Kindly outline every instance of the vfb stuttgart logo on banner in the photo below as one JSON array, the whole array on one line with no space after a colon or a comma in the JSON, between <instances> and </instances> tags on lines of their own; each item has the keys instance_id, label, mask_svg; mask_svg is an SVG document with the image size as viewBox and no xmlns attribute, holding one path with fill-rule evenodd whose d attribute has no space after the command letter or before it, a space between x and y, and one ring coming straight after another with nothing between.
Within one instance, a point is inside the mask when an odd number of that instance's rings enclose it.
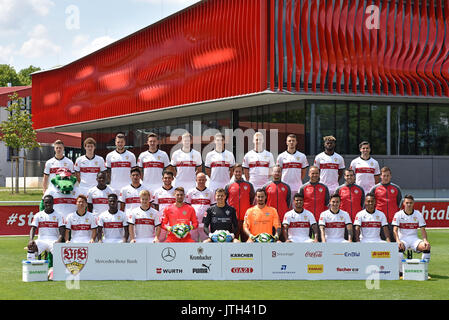
<instances>
[{"instance_id":1,"label":"vfb stuttgart logo on banner","mask_svg":"<svg viewBox=\"0 0 449 320\"><path fill-rule=\"evenodd\" d=\"M88 256L88 247L62 247L62 258L63 262L67 269L71 274L76 275L81 272L87 262Z\"/></svg>"}]
</instances>

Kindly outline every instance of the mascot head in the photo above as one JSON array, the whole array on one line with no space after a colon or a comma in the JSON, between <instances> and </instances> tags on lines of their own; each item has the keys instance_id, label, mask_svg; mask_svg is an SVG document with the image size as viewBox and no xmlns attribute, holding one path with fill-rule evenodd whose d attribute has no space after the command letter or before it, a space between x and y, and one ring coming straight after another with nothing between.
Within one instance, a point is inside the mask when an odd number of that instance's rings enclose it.
<instances>
[{"instance_id":1,"label":"mascot head","mask_svg":"<svg viewBox=\"0 0 449 320\"><path fill-rule=\"evenodd\" d=\"M62 193L65 194L69 194L73 191L74 187L74 186L77 181L76 177L72 175L70 171L66 169L62 168L56 172L56 177L52 179L51 180L52 184Z\"/></svg>"}]
</instances>

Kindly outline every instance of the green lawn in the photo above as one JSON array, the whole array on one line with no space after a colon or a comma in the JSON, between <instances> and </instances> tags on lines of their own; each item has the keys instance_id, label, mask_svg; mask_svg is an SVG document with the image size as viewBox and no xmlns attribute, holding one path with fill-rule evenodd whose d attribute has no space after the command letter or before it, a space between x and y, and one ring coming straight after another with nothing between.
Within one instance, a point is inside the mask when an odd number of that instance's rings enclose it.
<instances>
[{"instance_id":1,"label":"green lawn","mask_svg":"<svg viewBox=\"0 0 449 320\"><path fill-rule=\"evenodd\" d=\"M424 282L410 281L381 281L379 289L370 290L366 288L365 281L264 281L81 281L79 290L68 290L65 282L23 283L21 279L21 261L27 256L23 248L27 242L27 237L10 237L0 238L0 253L2 260L0 267L0 299L44 299L55 300L70 299L93 300L97 299L120 300L124 299L183 300L238 300L242 299L253 300L299 300L330 299L346 300L357 299L370 300L374 299L381 300L417 299L422 300L449 300L449 247L447 241L449 237L449 230L428 230L429 239L432 245L432 257L429 267L429 273L432 279Z\"/></svg>"},{"instance_id":2,"label":"green lawn","mask_svg":"<svg viewBox=\"0 0 449 320\"><path fill-rule=\"evenodd\" d=\"M27 189L27 193L23 193L23 189L20 189L20 193L19 194L15 194L11 193L11 189L9 188L0 188L0 201L18 201L14 203L0 203L0 205L14 205L21 204L20 201L35 201L39 202L41 200L42 196L42 190L40 189Z\"/></svg>"}]
</instances>

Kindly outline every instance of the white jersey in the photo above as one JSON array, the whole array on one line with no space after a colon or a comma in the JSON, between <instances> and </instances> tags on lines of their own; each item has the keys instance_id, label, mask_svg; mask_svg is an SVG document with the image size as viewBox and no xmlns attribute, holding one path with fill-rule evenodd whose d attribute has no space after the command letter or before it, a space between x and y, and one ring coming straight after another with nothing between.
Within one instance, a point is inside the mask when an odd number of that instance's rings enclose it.
<instances>
[{"instance_id":1,"label":"white jersey","mask_svg":"<svg viewBox=\"0 0 449 320\"><path fill-rule=\"evenodd\" d=\"M302 181L302 169L307 168L309 165L307 158L304 154L298 151L292 154L286 151L279 155L277 159L277 163L282 169L282 177L281 179L284 183L288 184L293 192L297 192L303 184Z\"/></svg>"},{"instance_id":2,"label":"white jersey","mask_svg":"<svg viewBox=\"0 0 449 320\"><path fill-rule=\"evenodd\" d=\"M97 217L103 212L108 210L109 209L108 200L108 195L114 193L112 189L108 186L103 190L98 189L98 188L99 187L95 186L93 188L89 189L87 199L88 197L88 203L92 204L93 209L92 212L93 213L95 217Z\"/></svg>"},{"instance_id":3,"label":"white jersey","mask_svg":"<svg viewBox=\"0 0 449 320\"><path fill-rule=\"evenodd\" d=\"M201 191L197 188L193 188L186 194L185 201L186 203L191 205L194 209L196 213L198 222L200 227L204 226L203 225L203 219L207 214L207 210L211 205L215 203L215 197L212 191L208 187Z\"/></svg>"},{"instance_id":4,"label":"white jersey","mask_svg":"<svg viewBox=\"0 0 449 320\"><path fill-rule=\"evenodd\" d=\"M230 151L226 150L222 152L217 152L216 150L212 150L206 155L205 166L211 169L210 177L209 188L212 192L219 188L224 188L230 181L230 168L234 167L235 163L235 157Z\"/></svg>"},{"instance_id":5,"label":"white jersey","mask_svg":"<svg viewBox=\"0 0 449 320\"><path fill-rule=\"evenodd\" d=\"M162 173L165 168L170 165L169 157L166 152L158 149L157 151L153 153L149 151L142 152L139 156L137 160L137 165L143 169L143 183L148 186L150 192L155 192L153 191L162 186Z\"/></svg>"},{"instance_id":6,"label":"white jersey","mask_svg":"<svg viewBox=\"0 0 449 320\"><path fill-rule=\"evenodd\" d=\"M31 224L31 226L38 228L38 240L53 241L57 241L60 235L59 231L59 227L66 225L63 220L62 216L55 211L50 214L45 213L45 211L40 211L34 215Z\"/></svg>"},{"instance_id":7,"label":"white jersey","mask_svg":"<svg viewBox=\"0 0 449 320\"><path fill-rule=\"evenodd\" d=\"M52 195L54 202L54 207L53 205L54 210L58 213L63 217L64 221L70 213L76 211L76 200L79 194L77 187L76 186L70 194L64 194L59 191L53 184L50 184L43 196L42 199L48 195Z\"/></svg>"},{"instance_id":8,"label":"white jersey","mask_svg":"<svg viewBox=\"0 0 449 320\"><path fill-rule=\"evenodd\" d=\"M381 242L380 233L382 227L388 225L388 223L384 213L378 210L376 210L372 213L367 212L366 209L357 213L357 214L354 220L354 226L360 226L361 230L361 242Z\"/></svg>"},{"instance_id":9,"label":"white jersey","mask_svg":"<svg viewBox=\"0 0 449 320\"><path fill-rule=\"evenodd\" d=\"M374 175L380 175L380 170L378 162L372 158L365 160L359 157L352 161L349 168L355 172L356 178L356 184L363 188L366 194L370 192L371 188L375 185L375 180Z\"/></svg>"},{"instance_id":10,"label":"white jersey","mask_svg":"<svg viewBox=\"0 0 449 320\"><path fill-rule=\"evenodd\" d=\"M159 213L154 209L150 207L149 209L145 211L140 206L131 211L128 217L128 224L134 224L135 236L136 242L152 242L155 237L155 227L160 225Z\"/></svg>"},{"instance_id":11,"label":"white jersey","mask_svg":"<svg viewBox=\"0 0 449 320\"><path fill-rule=\"evenodd\" d=\"M197 151L193 149L189 152L185 152L181 149L177 149L173 154L171 160L171 165L176 167L177 172L174 187L183 187L186 192L192 188L194 188L196 184L196 167L201 166L202 162L201 154Z\"/></svg>"},{"instance_id":12,"label":"white jersey","mask_svg":"<svg viewBox=\"0 0 449 320\"><path fill-rule=\"evenodd\" d=\"M323 152L315 156L314 165L320 169L320 182L326 185L329 189L330 195L334 194L335 190L339 187L338 174L339 169L345 169L345 165L343 157L338 154L335 151L334 154L330 156Z\"/></svg>"},{"instance_id":13,"label":"white jersey","mask_svg":"<svg viewBox=\"0 0 449 320\"><path fill-rule=\"evenodd\" d=\"M164 209L170 205L175 203L176 202L176 198L174 194L175 187L174 189L173 185L170 189L166 190L166 189L162 187L156 190L153 195L152 199L154 204L157 204L159 207L159 212L161 216L164 210Z\"/></svg>"},{"instance_id":14,"label":"white jersey","mask_svg":"<svg viewBox=\"0 0 449 320\"><path fill-rule=\"evenodd\" d=\"M49 176L49 181L51 184L51 179L55 177L56 176L56 172L60 169L66 169L71 172L73 173L74 171L74 166L72 160L71 160L64 156L62 159L58 159L54 157L46 161L44 169L44 174Z\"/></svg>"},{"instance_id":15,"label":"white jersey","mask_svg":"<svg viewBox=\"0 0 449 320\"><path fill-rule=\"evenodd\" d=\"M249 169L249 173L250 177L249 181L253 184L255 190L261 188L268 182L270 169L275 165L273 154L265 149L261 152L257 152L252 150L245 154L242 165L244 168Z\"/></svg>"},{"instance_id":16,"label":"white jersey","mask_svg":"<svg viewBox=\"0 0 449 320\"><path fill-rule=\"evenodd\" d=\"M71 243L88 243L92 237L92 229L97 228L96 219L92 213L86 212L82 217L76 212L72 212L68 217L65 225L67 229L71 230Z\"/></svg>"},{"instance_id":17,"label":"white jersey","mask_svg":"<svg viewBox=\"0 0 449 320\"><path fill-rule=\"evenodd\" d=\"M124 232L124 227L128 225L127 219L125 213L119 209L115 214L112 214L108 211L103 212L99 217L97 223L98 226L103 228L104 240L102 240L106 243L118 243L123 242Z\"/></svg>"},{"instance_id":18,"label":"white jersey","mask_svg":"<svg viewBox=\"0 0 449 320\"><path fill-rule=\"evenodd\" d=\"M399 228L398 233L400 239L409 238L418 238L418 228L425 227L426 223L420 211L416 210L411 214L407 214L404 210L399 210L394 216L392 223L393 226L397 226Z\"/></svg>"},{"instance_id":19,"label":"white jersey","mask_svg":"<svg viewBox=\"0 0 449 320\"><path fill-rule=\"evenodd\" d=\"M80 179L79 188L86 192L86 196L89 189L93 187L97 184L96 178L98 173L106 170L105 162L103 158L97 155L90 159L85 155L77 158L75 162L74 168L75 172L80 172Z\"/></svg>"},{"instance_id":20,"label":"white jersey","mask_svg":"<svg viewBox=\"0 0 449 320\"><path fill-rule=\"evenodd\" d=\"M294 242L304 242L310 240L309 234L311 226L316 223L314 216L311 212L305 209L300 213L297 212L293 209L284 214L284 218L282 224L288 226L288 239Z\"/></svg>"},{"instance_id":21,"label":"white jersey","mask_svg":"<svg viewBox=\"0 0 449 320\"><path fill-rule=\"evenodd\" d=\"M106 155L106 167L111 169L111 176L110 187L118 196L121 189L125 186L131 183L131 179L130 175L131 169L136 166L136 159L134 154L127 150L126 149L123 153L119 153L115 150Z\"/></svg>"},{"instance_id":22,"label":"white jersey","mask_svg":"<svg viewBox=\"0 0 449 320\"><path fill-rule=\"evenodd\" d=\"M344 238L345 228L347 224L352 224L351 218L347 212L340 210L336 214L332 213L330 209L329 209L321 213L319 221L319 225L325 227L326 241L330 239L330 242L341 242L345 240Z\"/></svg>"},{"instance_id":23,"label":"white jersey","mask_svg":"<svg viewBox=\"0 0 449 320\"><path fill-rule=\"evenodd\" d=\"M139 197L140 192L144 190L148 190L148 188L142 184L141 184L136 188L130 184L126 186L121 189L120 194L118 198L119 201L125 204L125 208L124 211L128 217L131 210L140 206L140 195Z\"/></svg>"}]
</instances>

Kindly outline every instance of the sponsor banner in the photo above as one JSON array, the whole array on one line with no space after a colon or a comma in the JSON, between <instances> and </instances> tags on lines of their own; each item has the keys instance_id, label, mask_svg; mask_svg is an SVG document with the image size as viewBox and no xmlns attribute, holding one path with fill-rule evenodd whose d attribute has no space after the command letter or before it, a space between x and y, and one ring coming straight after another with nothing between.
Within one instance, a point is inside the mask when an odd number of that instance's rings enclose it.
<instances>
[{"instance_id":1,"label":"sponsor banner","mask_svg":"<svg viewBox=\"0 0 449 320\"><path fill-rule=\"evenodd\" d=\"M263 279L262 268L263 264L262 259L262 248L264 244L258 243L225 243L219 246L222 248L222 258L223 278L227 280L259 280Z\"/></svg>"},{"instance_id":2,"label":"sponsor banner","mask_svg":"<svg viewBox=\"0 0 449 320\"><path fill-rule=\"evenodd\" d=\"M426 227L431 228L449 228L449 202L436 202L430 201L426 202L422 201L416 201L414 208L422 213L424 218L426 222Z\"/></svg>"},{"instance_id":3,"label":"sponsor banner","mask_svg":"<svg viewBox=\"0 0 449 320\"><path fill-rule=\"evenodd\" d=\"M0 206L0 236L13 235L29 235L31 227L30 225L33 219L33 215L39 212L39 206L35 205L31 206Z\"/></svg>"},{"instance_id":4,"label":"sponsor banner","mask_svg":"<svg viewBox=\"0 0 449 320\"><path fill-rule=\"evenodd\" d=\"M63 281L76 279L83 280L147 280L146 268L147 258L147 247L143 244L130 244L126 243L120 244L101 243L89 244L65 244L57 243L54 247L53 256L54 268L54 272L53 276L55 281Z\"/></svg>"},{"instance_id":5,"label":"sponsor banner","mask_svg":"<svg viewBox=\"0 0 449 320\"><path fill-rule=\"evenodd\" d=\"M221 249L219 244L209 243L160 243L147 245L147 280L215 280L222 278L222 272Z\"/></svg>"}]
</instances>

